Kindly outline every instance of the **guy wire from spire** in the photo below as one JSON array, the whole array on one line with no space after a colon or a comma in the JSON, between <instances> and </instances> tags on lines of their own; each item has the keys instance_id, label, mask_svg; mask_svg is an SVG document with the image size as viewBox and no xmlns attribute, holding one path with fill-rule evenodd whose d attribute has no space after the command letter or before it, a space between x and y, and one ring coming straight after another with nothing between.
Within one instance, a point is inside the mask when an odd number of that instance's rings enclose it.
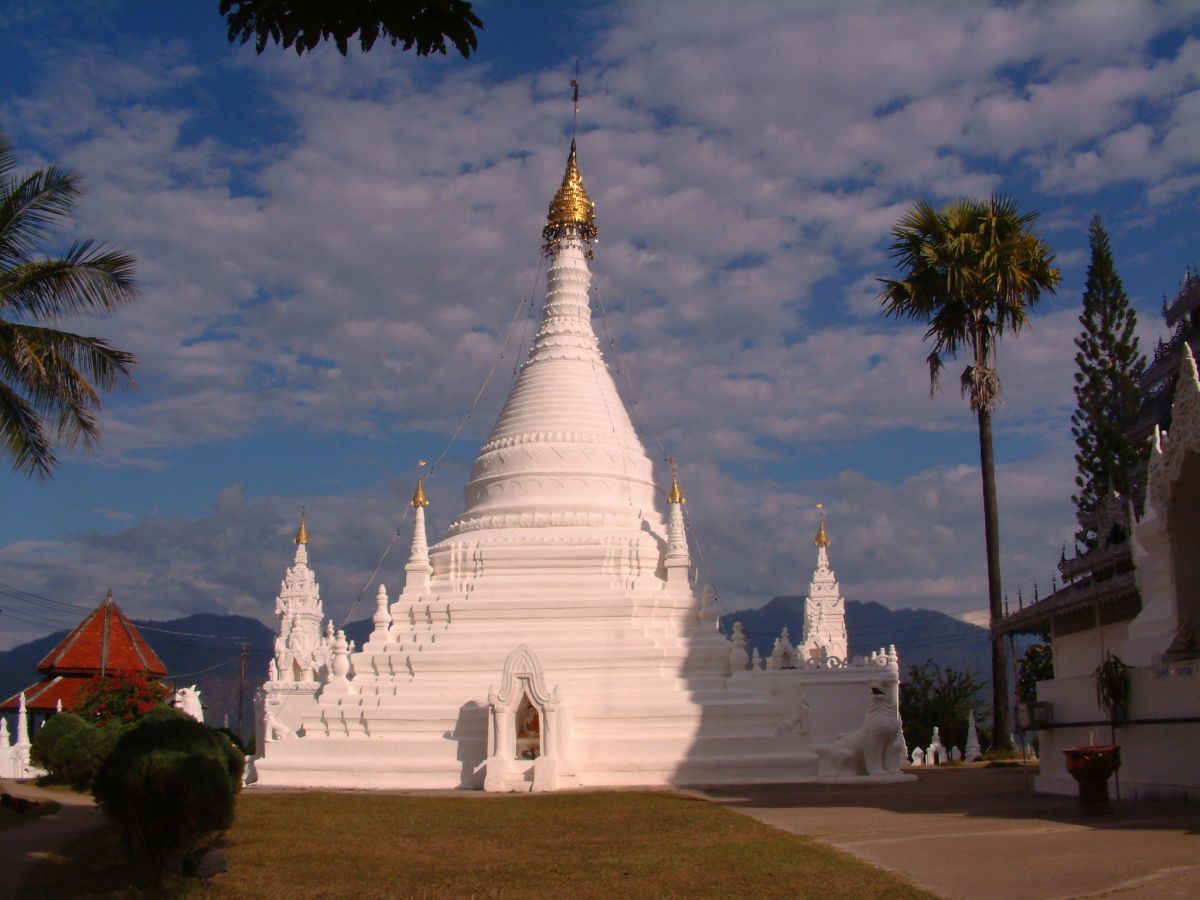
<instances>
[{"instance_id":1,"label":"guy wire from spire","mask_svg":"<svg viewBox=\"0 0 1200 900\"><path fill-rule=\"evenodd\" d=\"M502 360L507 349L519 314L527 301L526 297L522 296L507 327L500 351L474 397L467 412L461 420L437 459L429 466L423 481L428 482L433 478L438 467L445 458L474 412ZM381 555L372 573L359 592L342 621L342 628L347 624L366 592L372 585L395 542L401 536L412 506L405 503L405 509L400 522ZM539 276L535 274L535 288ZM538 273L541 264L539 258Z\"/></svg>"},{"instance_id":2,"label":"guy wire from spire","mask_svg":"<svg viewBox=\"0 0 1200 900\"><path fill-rule=\"evenodd\" d=\"M528 297L530 309L524 313L521 335L514 354L514 359L512 373L508 387L508 395L512 392L520 367L523 357L527 352L526 343L530 322L536 317L530 314L533 312L533 298L537 296L537 288L540 281L543 266L546 258L543 254L539 253L535 269L534 279ZM545 298L538 310L539 315L545 304Z\"/></svg>"},{"instance_id":3,"label":"guy wire from spire","mask_svg":"<svg viewBox=\"0 0 1200 900\"><path fill-rule=\"evenodd\" d=\"M601 313L599 320L609 347L613 353L616 373L622 376L629 392L631 403L630 410L636 434L644 441L648 438L655 443L665 458L670 455L657 435L649 433L642 423L639 412L639 399L626 367L621 360L621 354L618 346L607 327L608 311L603 302L598 283L592 281L591 288L596 298L596 307ZM697 576L707 571L708 567L699 536L692 527L689 511L685 504L683 511L686 531L690 534L696 549L698 559ZM722 633L726 633L720 619L720 596L718 592L716 602L718 609L718 626ZM698 581L704 580L698 577Z\"/></svg>"}]
</instances>

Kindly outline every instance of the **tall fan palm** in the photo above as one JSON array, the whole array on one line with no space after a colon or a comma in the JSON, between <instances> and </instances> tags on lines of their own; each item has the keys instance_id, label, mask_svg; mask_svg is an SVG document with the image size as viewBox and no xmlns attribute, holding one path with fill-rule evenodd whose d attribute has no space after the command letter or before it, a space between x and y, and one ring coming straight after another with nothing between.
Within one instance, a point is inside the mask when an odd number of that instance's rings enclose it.
<instances>
[{"instance_id":1,"label":"tall fan palm","mask_svg":"<svg viewBox=\"0 0 1200 900\"><path fill-rule=\"evenodd\" d=\"M917 202L892 229L891 253L903 280L885 280L880 299L886 314L928 322L925 336L934 346L928 358L932 392L945 360L964 354L970 360L961 377L961 388L976 416L979 433L990 615L992 627L993 747L1011 749L1011 725L1007 696L1007 662L1001 641L994 629L1002 614L998 516L992 438L992 413L1000 395L1000 379L995 364L995 346L1006 330L1016 334L1028 322L1027 311L1039 302L1043 292L1053 293L1060 277L1050 250L1030 229L1038 217L1036 212L1021 213L1012 197L994 196L987 201L965 199L954 202L939 211L926 202Z\"/></svg>"},{"instance_id":2,"label":"tall fan palm","mask_svg":"<svg viewBox=\"0 0 1200 900\"><path fill-rule=\"evenodd\" d=\"M74 173L54 166L24 174L17 174L11 145L0 133L0 438L15 470L44 480L58 464L52 444L92 446L99 437L97 413L101 405L100 393L129 380L136 361L132 354L115 348L103 339L78 335L50 327L68 316L90 313L108 313L140 296L133 280L134 259L120 251L108 249L89 240L75 242L65 254L56 258L43 255L39 248L54 226L68 220L82 190Z\"/></svg>"}]
</instances>

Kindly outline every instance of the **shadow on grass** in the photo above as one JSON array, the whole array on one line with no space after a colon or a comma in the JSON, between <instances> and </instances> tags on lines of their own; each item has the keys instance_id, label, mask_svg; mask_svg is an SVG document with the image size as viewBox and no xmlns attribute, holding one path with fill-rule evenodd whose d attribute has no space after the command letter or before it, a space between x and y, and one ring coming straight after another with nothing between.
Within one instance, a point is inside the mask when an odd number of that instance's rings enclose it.
<instances>
[{"instance_id":1,"label":"shadow on grass","mask_svg":"<svg viewBox=\"0 0 1200 900\"><path fill-rule=\"evenodd\" d=\"M56 801L40 801L36 807L23 812L19 812L6 806L0 806L0 831L18 827L33 821L43 816L57 812L62 808Z\"/></svg>"},{"instance_id":2,"label":"shadow on grass","mask_svg":"<svg viewBox=\"0 0 1200 900\"><path fill-rule=\"evenodd\" d=\"M154 888L150 879L130 864L118 832L114 827L107 826L101 830L80 838L60 849L47 853L43 861L30 871L21 890L15 896L31 900L49 897L62 898L146 898L185 896L194 893L196 884L183 882L165 888Z\"/></svg>"}]
</instances>

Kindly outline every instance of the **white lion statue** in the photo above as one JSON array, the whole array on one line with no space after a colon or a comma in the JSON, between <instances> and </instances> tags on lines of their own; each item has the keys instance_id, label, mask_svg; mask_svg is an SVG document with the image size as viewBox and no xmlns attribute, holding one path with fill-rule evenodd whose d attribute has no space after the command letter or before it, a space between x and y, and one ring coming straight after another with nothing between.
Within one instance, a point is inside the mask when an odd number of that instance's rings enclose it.
<instances>
[{"instance_id":1,"label":"white lion statue","mask_svg":"<svg viewBox=\"0 0 1200 900\"><path fill-rule=\"evenodd\" d=\"M900 746L903 740L901 722L892 692L881 680L873 679L869 685L870 690L865 718L855 730L843 735L829 748L828 759L835 773L839 775L892 775L900 773Z\"/></svg>"},{"instance_id":2,"label":"white lion statue","mask_svg":"<svg viewBox=\"0 0 1200 900\"><path fill-rule=\"evenodd\" d=\"M191 687L177 688L170 698L170 705L181 710L202 724L204 723L203 710L199 690L194 683Z\"/></svg>"}]
</instances>

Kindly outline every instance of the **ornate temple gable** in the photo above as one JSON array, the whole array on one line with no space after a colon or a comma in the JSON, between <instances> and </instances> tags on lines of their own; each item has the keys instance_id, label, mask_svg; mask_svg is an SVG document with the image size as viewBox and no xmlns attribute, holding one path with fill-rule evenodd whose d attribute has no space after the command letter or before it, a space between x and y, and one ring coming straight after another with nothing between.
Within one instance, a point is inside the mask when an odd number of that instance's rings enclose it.
<instances>
[{"instance_id":1,"label":"ornate temple gable","mask_svg":"<svg viewBox=\"0 0 1200 900\"><path fill-rule=\"evenodd\" d=\"M561 701L557 687L552 691L547 687L543 665L539 656L526 644L521 644L509 654L504 663L499 691L493 692L489 690L488 702L500 709L515 708L515 704L520 701L522 690L528 691L533 701L539 705L556 704Z\"/></svg>"},{"instance_id":2,"label":"ornate temple gable","mask_svg":"<svg viewBox=\"0 0 1200 900\"><path fill-rule=\"evenodd\" d=\"M1185 345L1172 411L1171 429L1166 434L1156 427L1148 467L1147 500L1162 513L1166 511L1174 487L1182 474L1185 457L1190 453L1200 453L1200 379L1195 358L1190 347Z\"/></svg>"}]
</instances>

